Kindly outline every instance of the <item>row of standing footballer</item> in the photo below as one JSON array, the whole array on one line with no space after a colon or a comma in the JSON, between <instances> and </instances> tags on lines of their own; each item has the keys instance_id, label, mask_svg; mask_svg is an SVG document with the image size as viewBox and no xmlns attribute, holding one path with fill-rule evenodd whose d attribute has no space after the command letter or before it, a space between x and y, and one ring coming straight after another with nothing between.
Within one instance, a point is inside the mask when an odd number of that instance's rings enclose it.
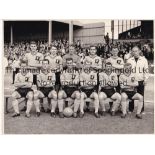
<instances>
[{"instance_id":1,"label":"row of standing footballer","mask_svg":"<svg viewBox=\"0 0 155 155\"><path fill-rule=\"evenodd\" d=\"M12 94L12 104L14 111L13 117L20 117L20 111L25 111L25 117L30 118L32 113L31 110L34 104L36 111L36 116L39 117L41 112L45 111L44 105L46 99L47 106L49 107L45 110L50 113L51 117L56 118L57 109L60 118L73 116L75 118L79 117L83 118L85 113L93 106L94 112L94 116L97 118L107 115L107 111L111 113L111 116L115 116L117 111L121 111L121 118L125 118L129 112L133 112L134 108L134 100L137 100L137 105L135 117L138 119L142 119L142 114L144 111L144 87L148 78L148 63L145 57L140 56L140 50L136 45L132 50L132 57L131 55L125 64L123 59L118 56L118 48L114 47L111 52L112 56L103 63L101 58L96 55L96 47L91 45L89 56L86 56L82 65L80 59L75 53L75 49L73 45L69 45L69 53L64 56L63 58L57 55L57 49L55 46L51 46L49 55L45 57L37 51L37 46L35 42L31 42L30 46L31 52L26 54L24 58L20 62L20 67L19 72L15 75L15 79L14 83L15 89ZM26 98L26 103L23 109L19 111L19 101L22 97Z\"/></svg>"}]
</instances>

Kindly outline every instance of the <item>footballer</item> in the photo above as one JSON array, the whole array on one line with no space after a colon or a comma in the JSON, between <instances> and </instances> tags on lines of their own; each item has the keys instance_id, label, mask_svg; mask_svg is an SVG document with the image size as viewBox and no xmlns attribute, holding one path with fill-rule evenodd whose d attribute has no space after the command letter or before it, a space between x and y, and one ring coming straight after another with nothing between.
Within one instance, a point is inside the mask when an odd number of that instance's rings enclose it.
<instances>
[{"instance_id":1,"label":"footballer","mask_svg":"<svg viewBox=\"0 0 155 155\"><path fill-rule=\"evenodd\" d=\"M76 70L75 69L73 64L73 60L72 58L68 58L67 60L66 58L66 63L67 69L63 71L61 75L60 76L61 85L62 89L59 91L58 96L58 102L59 114L60 118L63 118L63 110L66 105L65 104L65 99L68 103L68 106L72 108L73 108L74 114L73 112L73 117L75 118L77 117L77 113L79 109L80 103L80 93L78 89L79 83L79 72ZM67 98L68 100L68 101L66 100Z\"/></svg>"},{"instance_id":2,"label":"footballer","mask_svg":"<svg viewBox=\"0 0 155 155\"><path fill-rule=\"evenodd\" d=\"M124 73L121 74L119 78L120 85L121 89L121 101L122 113L121 117L124 118L125 118L127 113L128 101L131 100L137 100L137 107L136 118L141 119L142 119L142 115L141 112L143 105L143 97L139 92L138 94L136 88L138 85L138 80L137 82L136 77L134 73L132 73L132 65L130 63L126 63L124 66Z\"/></svg>"},{"instance_id":3,"label":"footballer","mask_svg":"<svg viewBox=\"0 0 155 155\"><path fill-rule=\"evenodd\" d=\"M99 93L99 100L101 108L101 115L104 116L106 115L106 101L108 97L112 103L113 103L111 108L110 111L112 116L115 116L115 112L118 110L121 100L121 96L117 91L116 93L116 88L118 85L118 78L116 73L114 72L113 72L112 68L112 64L109 62L108 61L105 65L105 70L104 72L100 72L99 75L100 90Z\"/></svg>"}]
</instances>

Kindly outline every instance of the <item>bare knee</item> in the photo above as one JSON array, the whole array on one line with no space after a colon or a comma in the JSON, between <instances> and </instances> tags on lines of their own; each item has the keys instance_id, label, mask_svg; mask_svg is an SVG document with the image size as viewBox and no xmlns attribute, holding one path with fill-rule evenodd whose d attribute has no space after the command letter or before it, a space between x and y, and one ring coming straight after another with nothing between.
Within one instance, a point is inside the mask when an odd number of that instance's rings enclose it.
<instances>
[{"instance_id":1,"label":"bare knee","mask_svg":"<svg viewBox=\"0 0 155 155\"><path fill-rule=\"evenodd\" d=\"M138 96L140 102L143 102L143 97L140 93Z\"/></svg>"},{"instance_id":2,"label":"bare knee","mask_svg":"<svg viewBox=\"0 0 155 155\"><path fill-rule=\"evenodd\" d=\"M81 95L81 99L84 100L86 97L85 93L81 92L80 95Z\"/></svg>"},{"instance_id":3,"label":"bare knee","mask_svg":"<svg viewBox=\"0 0 155 155\"><path fill-rule=\"evenodd\" d=\"M97 93L95 92L94 91L93 96L94 100L97 101L99 100L99 97Z\"/></svg>"},{"instance_id":4,"label":"bare knee","mask_svg":"<svg viewBox=\"0 0 155 155\"><path fill-rule=\"evenodd\" d=\"M12 100L18 99L17 98L17 97L16 93L13 93L11 96Z\"/></svg>"},{"instance_id":5,"label":"bare knee","mask_svg":"<svg viewBox=\"0 0 155 155\"><path fill-rule=\"evenodd\" d=\"M125 93L121 93L121 101L126 101L127 99L127 95Z\"/></svg>"},{"instance_id":6,"label":"bare knee","mask_svg":"<svg viewBox=\"0 0 155 155\"><path fill-rule=\"evenodd\" d=\"M58 99L61 100L64 98L64 91L59 91L58 94Z\"/></svg>"},{"instance_id":7,"label":"bare knee","mask_svg":"<svg viewBox=\"0 0 155 155\"><path fill-rule=\"evenodd\" d=\"M33 92L29 92L27 95L27 99L32 101L34 96L33 97Z\"/></svg>"},{"instance_id":8,"label":"bare knee","mask_svg":"<svg viewBox=\"0 0 155 155\"><path fill-rule=\"evenodd\" d=\"M57 95L56 91L53 91L50 93L51 95L47 97L54 99L52 100L57 100Z\"/></svg>"},{"instance_id":9,"label":"bare knee","mask_svg":"<svg viewBox=\"0 0 155 155\"><path fill-rule=\"evenodd\" d=\"M101 101L106 99L107 97L105 93L104 92L100 92L102 93L99 93L99 100Z\"/></svg>"},{"instance_id":10,"label":"bare knee","mask_svg":"<svg viewBox=\"0 0 155 155\"><path fill-rule=\"evenodd\" d=\"M116 100L119 102L121 102L121 95L118 93L116 93Z\"/></svg>"},{"instance_id":11,"label":"bare knee","mask_svg":"<svg viewBox=\"0 0 155 155\"><path fill-rule=\"evenodd\" d=\"M75 97L75 99L80 100L81 99L81 95L80 92L77 91Z\"/></svg>"}]
</instances>

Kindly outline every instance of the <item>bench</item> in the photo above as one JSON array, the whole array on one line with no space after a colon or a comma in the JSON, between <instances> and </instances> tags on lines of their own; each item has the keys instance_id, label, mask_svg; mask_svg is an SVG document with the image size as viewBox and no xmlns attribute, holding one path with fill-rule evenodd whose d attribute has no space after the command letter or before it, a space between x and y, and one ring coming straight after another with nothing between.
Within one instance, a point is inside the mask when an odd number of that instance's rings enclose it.
<instances>
[{"instance_id":1,"label":"bench","mask_svg":"<svg viewBox=\"0 0 155 155\"><path fill-rule=\"evenodd\" d=\"M5 114L8 114L9 113L8 106L8 101L10 97L11 99L11 95L4 95L5 109ZM25 99L27 98L21 98L19 102L19 104L27 100Z\"/></svg>"}]
</instances>

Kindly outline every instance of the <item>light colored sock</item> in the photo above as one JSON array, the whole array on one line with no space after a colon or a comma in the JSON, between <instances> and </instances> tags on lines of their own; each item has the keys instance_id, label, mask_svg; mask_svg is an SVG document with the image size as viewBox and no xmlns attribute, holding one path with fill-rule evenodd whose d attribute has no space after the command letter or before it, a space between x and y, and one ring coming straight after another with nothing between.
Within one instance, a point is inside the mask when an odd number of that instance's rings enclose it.
<instances>
[{"instance_id":1,"label":"light colored sock","mask_svg":"<svg viewBox=\"0 0 155 155\"><path fill-rule=\"evenodd\" d=\"M33 101L32 100L28 100L27 102L27 106L26 113L29 114L31 110L33 103Z\"/></svg>"},{"instance_id":2,"label":"light colored sock","mask_svg":"<svg viewBox=\"0 0 155 155\"><path fill-rule=\"evenodd\" d=\"M119 100L115 100L114 102L113 100L112 111L117 111L120 104L120 101Z\"/></svg>"},{"instance_id":3,"label":"light colored sock","mask_svg":"<svg viewBox=\"0 0 155 155\"><path fill-rule=\"evenodd\" d=\"M137 114L140 114L143 106L143 101L137 101Z\"/></svg>"},{"instance_id":4,"label":"light colored sock","mask_svg":"<svg viewBox=\"0 0 155 155\"><path fill-rule=\"evenodd\" d=\"M98 113L99 107L99 100L94 100L95 112L96 113Z\"/></svg>"},{"instance_id":5,"label":"light colored sock","mask_svg":"<svg viewBox=\"0 0 155 155\"><path fill-rule=\"evenodd\" d=\"M16 113L20 113L19 112L18 100L16 99L15 98L12 102L12 104L13 108Z\"/></svg>"},{"instance_id":6,"label":"light colored sock","mask_svg":"<svg viewBox=\"0 0 155 155\"><path fill-rule=\"evenodd\" d=\"M106 111L105 106L105 100L101 100L99 101L101 108L102 111Z\"/></svg>"},{"instance_id":7,"label":"light colored sock","mask_svg":"<svg viewBox=\"0 0 155 155\"><path fill-rule=\"evenodd\" d=\"M85 103L84 99L81 99L80 108L80 112L83 113L84 113L84 107Z\"/></svg>"},{"instance_id":8,"label":"light colored sock","mask_svg":"<svg viewBox=\"0 0 155 155\"><path fill-rule=\"evenodd\" d=\"M40 105L40 100L38 99L39 100L34 100L34 104L36 109L36 112L40 112L40 107L39 109Z\"/></svg>"},{"instance_id":9,"label":"light colored sock","mask_svg":"<svg viewBox=\"0 0 155 155\"><path fill-rule=\"evenodd\" d=\"M75 99L74 102L74 112L77 112L80 106L80 101L82 100L78 99Z\"/></svg>"},{"instance_id":10,"label":"light colored sock","mask_svg":"<svg viewBox=\"0 0 155 155\"><path fill-rule=\"evenodd\" d=\"M57 100L51 99L51 103L52 109L51 107L51 112L55 112L55 110L57 106Z\"/></svg>"},{"instance_id":11,"label":"light colored sock","mask_svg":"<svg viewBox=\"0 0 155 155\"><path fill-rule=\"evenodd\" d=\"M121 105L122 113L125 114L127 113L127 101L121 101Z\"/></svg>"},{"instance_id":12,"label":"light colored sock","mask_svg":"<svg viewBox=\"0 0 155 155\"><path fill-rule=\"evenodd\" d=\"M59 112L63 112L64 102L64 100L62 99L58 99L58 104Z\"/></svg>"}]
</instances>

